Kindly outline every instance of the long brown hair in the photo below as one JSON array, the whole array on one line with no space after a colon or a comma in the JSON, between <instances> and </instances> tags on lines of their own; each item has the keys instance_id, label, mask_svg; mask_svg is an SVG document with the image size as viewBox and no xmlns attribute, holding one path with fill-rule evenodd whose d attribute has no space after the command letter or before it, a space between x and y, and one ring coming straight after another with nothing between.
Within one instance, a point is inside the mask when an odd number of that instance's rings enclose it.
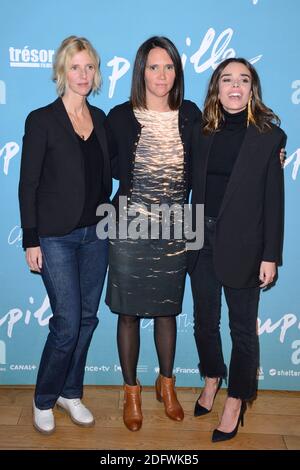
<instances>
[{"instance_id":1,"label":"long brown hair","mask_svg":"<svg viewBox=\"0 0 300 470\"><path fill-rule=\"evenodd\" d=\"M170 57L174 65L175 73L175 79L173 87L168 96L168 103L171 110L177 110L182 103L184 91L184 82L182 65L179 53L172 41L165 37L157 36L153 36L144 42L138 49L135 60L133 70L131 90L130 101L133 108L143 109L147 108L146 102L145 71L148 55L151 50L158 47L164 49Z\"/></svg>"},{"instance_id":2,"label":"long brown hair","mask_svg":"<svg viewBox=\"0 0 300 470\"><path fill-rule=\"evenodd\" d=\"M219 93L219 80L224 69L231 63L240 63L247 67L251 76L251 90L252 94L249 106L251 107L250 112L248 112L248 120L258 128L262 132L264 132L271 128L271 124L275 123L280 126L280 119L274 112L263 103L262 98L260 79L257 72L251 63L243 58L230 58L223 61L215 70L212 75L208 86L208 90L204 104L203 117L203 133L208 134L217 131L224 120L224 115L221 104L218 97Z\"/></svg>"}]
</instances>

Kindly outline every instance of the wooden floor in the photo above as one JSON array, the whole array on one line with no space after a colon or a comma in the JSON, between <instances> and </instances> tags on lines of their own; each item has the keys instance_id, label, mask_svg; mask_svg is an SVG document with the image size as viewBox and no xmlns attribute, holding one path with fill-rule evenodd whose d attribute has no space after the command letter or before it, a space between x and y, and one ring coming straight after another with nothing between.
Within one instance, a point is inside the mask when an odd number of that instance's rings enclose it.
<instances>
[{"instance_id":1,"label":"wooden floor","mask_svg":"<svg viewBox=\"0 0 300 470\"><path fill-rule=\"evenodd\" d=\"M170 449L193 450L211 449L270 450L300 450L300 393L292 392L279 392L261 391L251 409L246 410L245 425L234 439L225 443L212 444L211 433L218 423L225 397L225 391L221 390L216 399L213 412L204 417L193 418L194 403L199 393L199 389L178 389L178 396L185 410L185 419L182 423L173 422L165 416L162 404L156 401L153 388L144 388L142 394L144 419L142 429L138 432L132 433L125 428L122 421L122 401L123 393L121 387L86 386L84 402L95 413L96 425L91 428L84 428L74 425L67 415L55 409L56 425L55 433L47 437L35 431L32 425L31 408L33 391L32 387L0 387L0 449L100 449L110 450L114 449L141 450L157 449L164 450Z\"/></svg>"}]
</instances>

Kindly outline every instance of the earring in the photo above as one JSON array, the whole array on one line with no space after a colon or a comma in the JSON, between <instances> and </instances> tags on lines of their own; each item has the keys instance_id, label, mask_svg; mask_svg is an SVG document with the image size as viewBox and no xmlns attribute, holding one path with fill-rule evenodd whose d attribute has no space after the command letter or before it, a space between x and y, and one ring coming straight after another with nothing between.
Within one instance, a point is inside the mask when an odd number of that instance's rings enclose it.
<instances>
[{"instance_id":1,"label":"earring","mask_svg":"<svg viewBox=\"0 0 300 470\"><path fill-rule=\"evenodd\" d=\"M250 123L255 123L255 120L252 111L252 94L249 98L248 102L247 111L247 127L248 127Z\"/></svg>"},{"instance_id":2,"label":"earring","mask_svg":"<svg viewBox=\"0 0 300 470\"><path fill-rule=\"evenodd\" d=\"M217 130L219 126L219 110L218 101L215 105L214 120L214 129Z\"/></svg>"}]
</instances>

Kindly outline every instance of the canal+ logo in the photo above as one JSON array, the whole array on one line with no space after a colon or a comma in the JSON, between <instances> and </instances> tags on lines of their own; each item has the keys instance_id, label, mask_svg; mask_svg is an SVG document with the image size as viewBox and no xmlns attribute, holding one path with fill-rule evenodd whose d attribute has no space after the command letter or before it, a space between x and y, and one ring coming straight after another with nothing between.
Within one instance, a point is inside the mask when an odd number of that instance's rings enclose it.
<instances>
[{"instance_id":1,"label":"canal+ logo","mask_svg":"<svg viewBox=\"0 0 300 470\"><path fill-rule=\"evenodd\" d=\"M52 49L30 49L27 45L22 49L13 47L9 47L9 56L10 66L13 67L38 68L51 68L55 51Z\"/></svg>"}]
</instances>

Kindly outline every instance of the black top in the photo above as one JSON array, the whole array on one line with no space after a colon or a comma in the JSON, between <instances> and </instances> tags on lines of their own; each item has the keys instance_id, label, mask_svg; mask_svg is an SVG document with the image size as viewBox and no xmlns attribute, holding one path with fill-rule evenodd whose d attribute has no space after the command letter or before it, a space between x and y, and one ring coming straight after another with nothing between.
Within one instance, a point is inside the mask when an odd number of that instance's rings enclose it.
<instances>
[{"instance_id":1,"label":"black top","mask_svg":"<svg viewBox=\"0 0 300 470\"><path fill-rule=\"evenodd\" d=\"M242 288L255 287L259 285L259 272L261 261L268 261L280 264L282 259L283 221L284 204L283 191L283 174L279 157L280 149L286 146L286 135L280 128L273 124L266 131L262 132L255 125L250 123L245 132L245 136L229 179L222 203L219 209L213 247L213 263L216 276L223 285L238 289ZM211 156L211 151L216 132L206 134L201 131L193 133L192 147L196 150L192 152L192 207L195 212L197 204L203 204L205 197L205 188L208 162ZM193 282L200 282L197 278L199 270L195 269L197 262L201 262L199 258L200 250L188 250L188 272L194 276Z\"/></svg>"},{"instance_id":2,"label":"black top","mask_svg":"<svg viewBox=\"0 0 300 470\"><path fill-rule=\"evenodd\" d=\"M113 108L109 113L105 122L105 126L107 133L108 146L112 164L112 176L120 182L118 191L114 197L113 202L118 212L118 206L119 196L127 196L129 201L132 190L135 155L136 150L141 133L141 126L135 117L132 107L130 102L126 102ZM184 177L186 188L189 189L191 177L190 160L193 127L196 126L200 129L201 112L195 103L188 100L184 100L179 108L179 117L178 122L180 134L184 149Z\"/></svg>"},{"instance_id":3,"label":"black top","mask_svg":"<svg viewBox=\"0 0 300 470\"><path fill-rule=\"evenodd\" d=\"M99 204L106 201L105 197L103 197L103 185L102 181L103 175L103 153L95 133L94 128L87 140L83 140L77 133L76 135L83 155L84 169L85 190L84 207L79 221L76 228L94 225L100 220L100 216L96 216L96 210ZM36 228L32 229L23 229L23 248L39 246L39 240L38 233Z\"/></svg>"},{"instance_id":4,"label":"black top","mask_svg":"<svg viewBox=\"0 0 300 470\"><path fill-rule=\"evenodd\" d=\"M92 178L86 175L85 164L86 157L82 149L62 101L60 97L51 103L30 113L26 120L23 143L19 189L21 224L23 231L23 248L39 246L39 237L58 236L66 235L78 227L79 222L88 209L86 205L86 198L95 197L96 192L102 188L101 197L98 204L104 200L108 203L111 190L111 177L110 164L103 122L105 117L103 111L87 103L93 123L94 135L98 142L93 150L100 161L101 169L101 174L97 176L97 187L90 188L90 183L97 171L93 171Z\"/></svg>"},{"instance_id":5,"label":"black top","mask_svg":"<svg viewBox=\"0 0 300 470\"><path fill-rule=\"evenodd\" d=\"M205 201L205 215L213 217L217 217L226 189L233 168L240 150L242 143L244 139L247 127L247 108L239 113L231 114L223 110L225 121L220 131L215 134L208 161L206 186Z\"/></svg>"},{"instance_id":6,"label":"black top","mask_svg":"<svg viewBox=\"0 0 300 470\"><path fill-rule=\"evenodd\" d=\"M83 140L78 134L77 137L83 154L84 160L85 186L85 197L83 210L77 228L93 225L99 221L100 217L96 215L96 209L101 202L105 202L105 198L103 198L103 186L102 182L103 174L103 154L95 133L94 129L87 140Z\"/></svg>"}]
</instances>

